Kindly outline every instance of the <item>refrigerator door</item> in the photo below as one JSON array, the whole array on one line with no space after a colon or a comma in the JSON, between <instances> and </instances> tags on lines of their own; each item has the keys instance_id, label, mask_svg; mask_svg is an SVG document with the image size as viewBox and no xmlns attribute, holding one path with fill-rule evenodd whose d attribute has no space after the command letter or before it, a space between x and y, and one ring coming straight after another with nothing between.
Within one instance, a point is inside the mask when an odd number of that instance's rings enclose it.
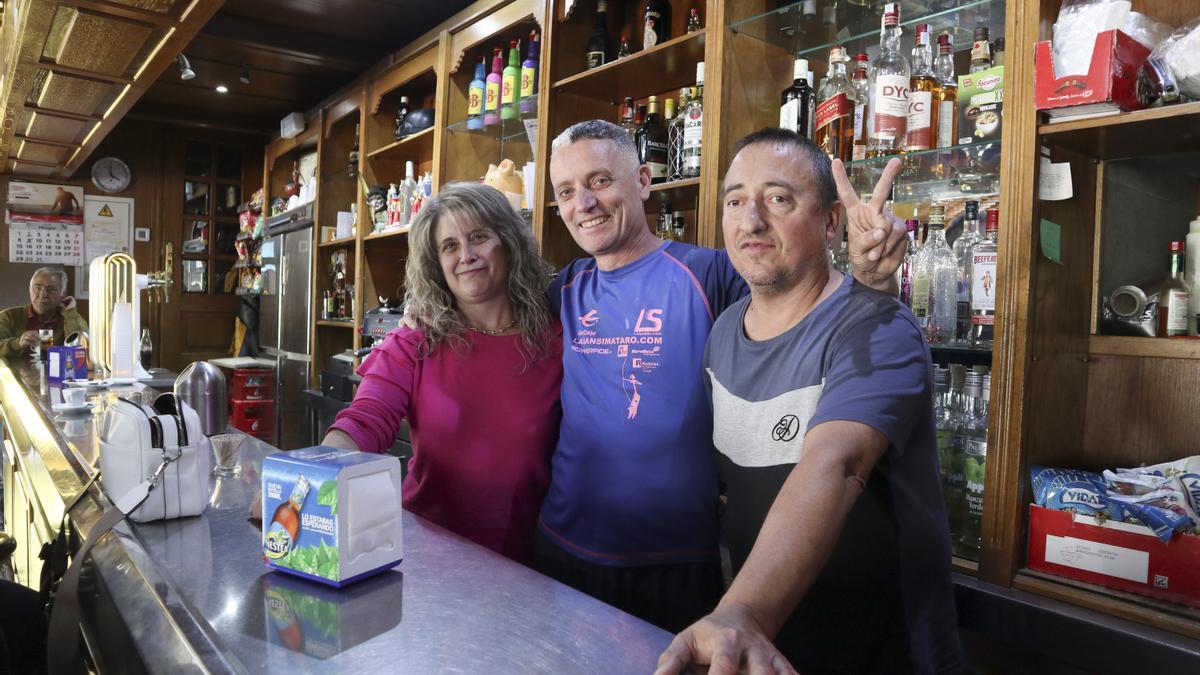
<instances>
[{"instance_id":1,"label":"refrigerator door","mask_svg":"<svg viewBox=\"0 0 1200 675\"><path fill-rule=\"evenodd\" d=\"M278 377L276 407L278 416L277 425L278 434L277 445L281 450L291 450L315 445L321 438L312 439L308 414L302 393L308 386L310 364L304 360L280 357L277 370Z\"/></svg>"},{"instance_id":2,"label":"refrigerator door","mask_svg":"<svg viewBox=\"0 0 1200 675\"><path fill-rule=\"evenodd\" d=\"M260 313L259 342L261 347L275 350L279 348L279 321L282 236L269 236L262 243L262 269L263 293L260 299Z\"/></svg>"},{"instance_id":3,"label":"refrigerator door","mask_svg":"<svg viewBox=\"0 0 1200 675\"><path fill-rule=\"evenodd\" d=\"M312 254L312 234L311 227L283 234L283 252L280 299L279 350L295 358L308 358L311 353L310 329L311 276Z\"/></svg>"}]
</instances>

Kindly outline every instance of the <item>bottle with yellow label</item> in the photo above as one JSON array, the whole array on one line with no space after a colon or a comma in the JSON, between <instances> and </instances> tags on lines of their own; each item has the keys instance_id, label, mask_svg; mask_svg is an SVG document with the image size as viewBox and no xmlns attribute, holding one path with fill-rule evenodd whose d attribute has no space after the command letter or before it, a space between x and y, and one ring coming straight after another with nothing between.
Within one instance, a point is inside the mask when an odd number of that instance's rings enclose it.
<instances>
[{"instance_id":1,"label":"bottle with yellow label","mask_svg":"<svg viewBox=\"0 0 1200 675\"><path fill-rule=\"evenodd\" d=\"M279 504L274 513L270 524L264 536L264 553L268 558L277 559L285 557L294 547L300 525L300 513L309 489L309 481L301 474L295 484L289 500Z\"/></svg>"},{"instance_id":2,"label":"bottle with yellow label","mask_svg":"<svg viewBox=\"0 0 1200 675\"><path fill-rule=\"evenodd\" d=\"M540 55L540 42L536 31L531 31L526 60L521 64L520 77L520 94L519 112L524 115L536 112L536 103L534 99L537 92L538 63Z\"/></svg>"},{"instance_id":3,"label":"bottle with yellow label","mask_svg":"<svg viewBox=\"0 0 1200 675\"><path fill-rule=\"evenodd\" d=\"M519 96L519 81L520 75L519 40L511 40L508 55L507 65L502 72L501 105L500 110L502 119L515 119L517 115L517 108L515 104Z\"/></svg>"}]
</instances>

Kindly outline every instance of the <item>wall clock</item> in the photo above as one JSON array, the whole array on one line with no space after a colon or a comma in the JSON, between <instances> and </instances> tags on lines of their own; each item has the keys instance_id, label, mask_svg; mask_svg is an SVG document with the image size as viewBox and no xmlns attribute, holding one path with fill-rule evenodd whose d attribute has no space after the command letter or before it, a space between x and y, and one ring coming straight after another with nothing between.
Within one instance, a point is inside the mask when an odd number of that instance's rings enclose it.
<instances>
[{"instance_id":1,"label":"wall clock","mask_svg":"<svg viewBox=\"0 0 1200 675\"><path fill-rule=\"evenodd\" d=\"M125 191L131 185L132 175L129 166L119 158L113 157L105 157L97 160L92 164L91 175L92 181L97 188L107 193L119 193Z\"/></svg>"}]
</instances>

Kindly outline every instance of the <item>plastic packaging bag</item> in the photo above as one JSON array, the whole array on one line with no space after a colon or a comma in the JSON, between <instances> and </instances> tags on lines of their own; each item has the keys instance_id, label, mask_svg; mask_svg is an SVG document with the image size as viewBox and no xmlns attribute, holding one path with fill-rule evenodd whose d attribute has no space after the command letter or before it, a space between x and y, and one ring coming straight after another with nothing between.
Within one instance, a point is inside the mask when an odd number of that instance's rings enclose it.
<instances>
[{"instance_id":1,"label":"plastic packaging bag","mask_svg":"<svg viewBox=\"0 0 1200 675\"><path fill-rule=\"evenodd\" d=\"M1185 98L1200 99L1200 18L1197 18L1175 31L1155 48L1139 72L1138 92L1139 100L1143 105L1175 103Z\"/></svg>"},{"instance_id":2,"label":"plastic packaging bag","mask_svg":"<svg viewBox=\"0 0 1200 675\"><path fill-rule=\"evenodd\" d=\"M1065 0L1053 28L1053 61L1056 79L1072 75L1085 75L1088 71L1097 35L1106 30L1122 29L1125 25L1132 6L1130 0Z\"/></svg>"},{"instance_id":3,"label":"plastic packaging bag","mask_svg":"<svg viewBox=\"0 0 1200 675\"><path fill-rule=\"evenodd\" d=\"M1153 18L1135 11L1128 12L1124 25L1120 29L1125 33L1148 49L1152 51L1172 34L1174 28Z\"/></svg>"}]
</instances>

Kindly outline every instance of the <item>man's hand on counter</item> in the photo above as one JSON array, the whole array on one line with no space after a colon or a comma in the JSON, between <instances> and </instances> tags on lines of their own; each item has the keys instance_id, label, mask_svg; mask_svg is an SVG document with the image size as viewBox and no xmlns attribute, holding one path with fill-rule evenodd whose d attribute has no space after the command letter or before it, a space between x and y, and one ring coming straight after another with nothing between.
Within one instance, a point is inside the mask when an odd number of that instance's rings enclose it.
<instances>
[{"instance_id":1,"label":"man's hand on counter","mask_svg":"<svg viewBox=\"0 0 1200 675\"><path fill-rule=\"evenodd\" d=\"M711 613L680 633L660 657L655 675L679 675L689 671L689 665L708 665L708 675L736 675L743 672L752 675L797 675L785 657L778 652L748 608L738 605L720 605Z\"/></svg>"},{"instance_id":2,"label":"man's hand on counter","mask_svg":"<svg viewBox=\"0 0 1200 675\"><path fill-rule=\"evenodd\" d=\"M25 350L32 350L40 345L40 339L37 331L33 330L23 332L19 339L19 347Z\"/></svg>"}]
</instances>

